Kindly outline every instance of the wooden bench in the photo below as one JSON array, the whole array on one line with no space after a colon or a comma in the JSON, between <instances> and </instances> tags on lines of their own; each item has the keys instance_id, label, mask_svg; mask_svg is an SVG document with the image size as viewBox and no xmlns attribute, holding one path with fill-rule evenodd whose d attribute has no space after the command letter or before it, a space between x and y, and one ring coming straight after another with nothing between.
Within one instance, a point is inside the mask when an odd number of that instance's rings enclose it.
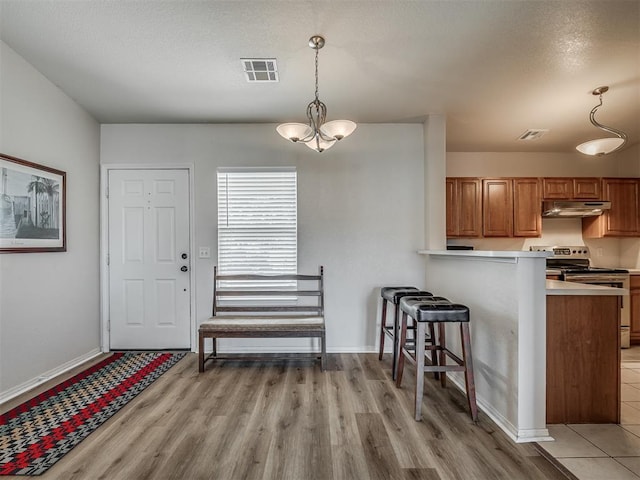
<instances>
[{"instance_id":1,"label":"wooden bench","mask_svg":"<svg viewBox=\"0 0 640 480\"><path fill-rule=\"evenodd\" d=\"M199 326L199 371L204 372L205 361L219 359L246 359L267 358L254 355L248 357L234 356L223 357L217 354L217 338L254 338L315 337L320 338L321 352L306 356L296 354L296 358L320 358L322 371L326 366L326 349L324 311L323 267L320 266L318 275L302 275L298 274L278 275L232 275L218 274L217 265L214 270L213 307L212 317ZM292 288L276 288L272 286L274 280L296 282ZM205 357L205 338L211 338L213 344L212 353ZM313 289L302 289L300 284L314 284ZM270 359L279 357L269 356Z\"/></svg>"}]
</instances>

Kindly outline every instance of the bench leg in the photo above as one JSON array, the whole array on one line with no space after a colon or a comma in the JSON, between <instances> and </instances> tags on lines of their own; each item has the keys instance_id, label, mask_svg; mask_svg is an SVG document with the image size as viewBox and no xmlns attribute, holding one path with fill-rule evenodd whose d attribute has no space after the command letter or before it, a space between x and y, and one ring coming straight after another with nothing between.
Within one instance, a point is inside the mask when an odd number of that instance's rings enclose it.
<instances>
[{"instance_id":1,"label":"bench leg","mask_svg":"<svg viewBox=\"0 0 640 480\"><path fill-rule=\"evenodd\" d=\"M198 362L199 372L204 372L204 336L202 332L199 332L199 337L198 358ZM215 339L214 342L215 344Z\"/></svg>"}]
</instances>

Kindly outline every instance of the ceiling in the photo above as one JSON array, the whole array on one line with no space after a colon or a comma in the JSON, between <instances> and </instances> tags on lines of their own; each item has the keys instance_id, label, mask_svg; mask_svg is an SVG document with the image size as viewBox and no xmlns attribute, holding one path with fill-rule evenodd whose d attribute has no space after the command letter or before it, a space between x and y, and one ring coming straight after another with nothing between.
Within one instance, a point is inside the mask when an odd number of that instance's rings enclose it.
<instances>
[{"instance_id":1,"label":"ceiling","mask_svg":"<svg viewBox=\"0 0 640 480\"><path fill-rule=\"evenodd\" d=\"M102 123L274 123L305 120L304 111L314 94L314 53L307 44L310 35L321 34L327 39L319 59L319 95L327 105L329 120L345 118L361 123L421 122L429 114L446 114L448 151L573 151L576 144L605 134L588 123L589 112L599 101L590 92L601 84L611 87L596 118L602 123L629 133L630 145L640 142L640 1L501 0L445 1L413 0L322 0L312 1L260 0L210 1L195 0L0 0L0 38ZM239 58L277 58L280 83L247 83ZM516 140L527 128L551 130L539 140L525 142Z\"/></svg>"}]
</instances>

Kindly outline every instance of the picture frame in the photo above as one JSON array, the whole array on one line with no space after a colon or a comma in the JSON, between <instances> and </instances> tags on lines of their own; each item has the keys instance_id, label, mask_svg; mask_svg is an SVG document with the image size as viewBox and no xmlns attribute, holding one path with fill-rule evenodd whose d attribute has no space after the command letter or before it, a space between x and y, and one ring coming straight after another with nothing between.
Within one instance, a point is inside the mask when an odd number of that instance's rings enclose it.
<instances>
[{"instance_id":1,"label":"picture frame","mask_svg":"<svg viewBox=\"0 0 640 480\"><path fill-rule=\"evenodd\" d=\"M66 172L0 153L0 253L66 252Z\"/></svg>"}]
</instances>

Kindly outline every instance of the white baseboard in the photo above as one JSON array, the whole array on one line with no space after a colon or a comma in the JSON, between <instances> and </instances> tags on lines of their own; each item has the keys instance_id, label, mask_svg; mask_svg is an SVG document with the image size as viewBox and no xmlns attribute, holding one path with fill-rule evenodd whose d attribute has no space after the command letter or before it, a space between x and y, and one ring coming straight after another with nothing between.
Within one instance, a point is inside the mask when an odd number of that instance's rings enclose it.
<instances>
[{"instance_id":1,"label":"white baseboard","mask_svg":"<svg viewBox=\"0 0 640 480\"><path fill-rule=\"evenodd\" d=\"M0 404L1 404L26 392L46 382L51 379L68 371L94 358L102 353L100 349L96 348L59 366L40 375L34 378L0 393Z\"/></svg>"},{"instance_id":2,"label":"white baseboard","mask_svg":"<svg viewBox=\"0 0 640 480\"><path fill-rule=\"evenodd\" d=\"M545 441L552 441L553 439L550 435L547 428L533 429L518 429L498 411L491 405L486 402L481 398L477 396L476 401L479 409L480 409L493 420L494 423L502 430L516 443L521 443ZM450 374L446 376L458 389L466 395L466 389L464 383L464 378L463 374Z\"/></svg>"}]
</instances>

